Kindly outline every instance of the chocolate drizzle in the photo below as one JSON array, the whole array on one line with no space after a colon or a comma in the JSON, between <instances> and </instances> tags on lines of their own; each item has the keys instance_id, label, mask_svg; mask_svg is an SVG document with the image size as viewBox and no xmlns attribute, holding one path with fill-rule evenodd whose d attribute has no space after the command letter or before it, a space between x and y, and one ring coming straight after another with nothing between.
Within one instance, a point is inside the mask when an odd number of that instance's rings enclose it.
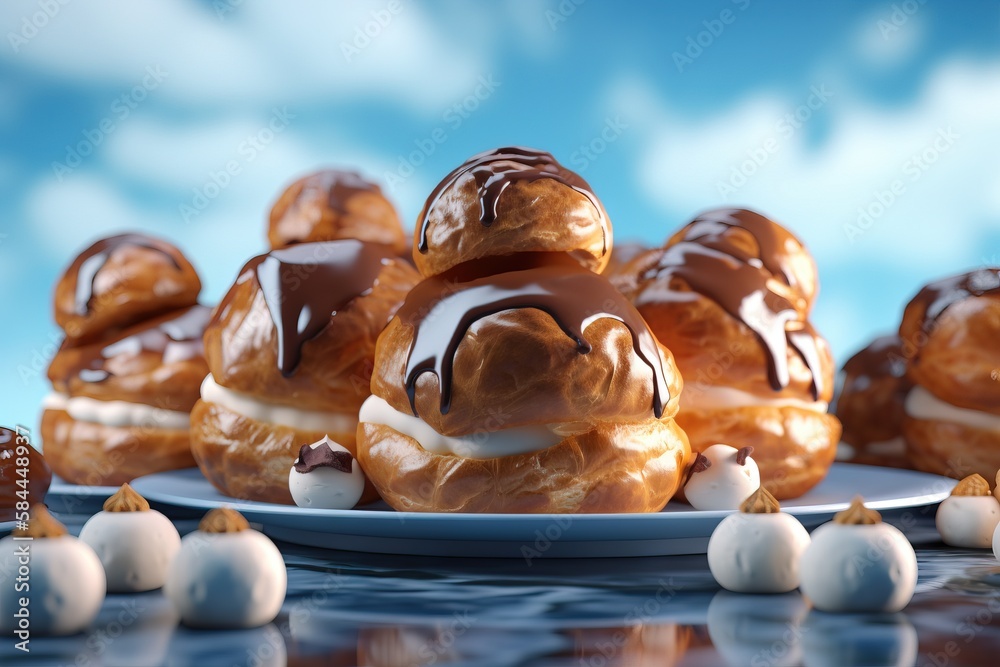
<instances>
[{"instance_id":1,"label":"chocolate drizzle","mask_svg":"<svg viewBox=\"0 0 1000 667\"><path fill-rule=\"evenodd\" d=\"M321 445L315 448L308 444L302 445L293 468L299 473L305 474L321 467L328 467L346 473L352 473L353 456L349 452L332 449L324 440Z\"/></svg>"},{"instance_id":2,"label":"chocolate drizzle","mask_svg":"<svg viewBox=\"0 0 1000 667\"><path fill-rule=\"evenodd\" d=\"M930 334L938 318L951 306L967 298L984 296L990 294L1000 294L1000 268L987 268L939 280L929 284L920 291L911 303L923 304L925 308L922 329L925 334Z\"/></svg>"},{"instance_id":3,"label":"chocolate drizzle","mask_svg":"<svg viewBox=\"0 0 1000 667\"><path fill-rule=\"evenodd\" d=\"M76 375L83 382L103 382L114 375L107 367L107 362L121 355L135 356L147 351L161 353L163 363L167 364L203 356L203 334L211 315L211 308L199 304L136 325L125 331L122 336L109 343L97 344L82 348L79 359L70 370L70 377Z\"/></svg>"},{"instance_id":4,"label":"chocolate drizzle","mask_svg":"<svg viewBox=\"0 0 1000 667\"><path fill-rule=\"evenodd\" d=\"M81 316L89 313L94 297L94 285L97 275L117 248L129 245L153 250L164 254L177 269L181 268L175 254L177 250L168 243L142 234L130 233L105 238L95 243L78 256L71 265L69 273L76 273L75 304L75 312Z\"/></svg>"},{"instance_id":5,"label":"chocolate drizzle","mask_svg":"<svg viewBox=\"0 0 1000 667\"><path fill-rule=\"evenodd\" d=\"M574 344L578 353L587 354L593 348L583 335L587 327L599 319L610 318L623 323L631 333L635 352L651 370L653 375L653 408L656 418L660 417L670 396L656 341L641 316L607 280L581 267L568 256L546 258L547 263L456 283L451 272L425 279L412 290L398 312L401 321L416 328L408 355L405 381L412 413L416 415L415 395L417 378L425 372L432 372L439 380L441 414L447 414L451 403L451 381L454 356L469 327L477 321L505 310L531 308L546 312Z\"/></svg>"},{"instance_id":6,"label":"chocolate drizzle","mask_svg":"<svg viewBox=\"0 0 1000 667\"><path fill-rule=\"evenodd\" d=\"M789 384L788 347L798 353L812 373L812 395L817 399L823 390L820 355L815 332L790 299L771 288L771 281L777 280L793 289L799 288L788 257L787 245L793 238L788 232L759 214L741 209L721 209L704 213L685 227L678 240L665 249L659 261L641 277L642 281L655 281L669 286L673 277L681 278L691 289L713 300L728 313L752 330L763 346L768 358L768 377L773 389L777 392ZM757 253L749 251L731 231L747 231L757 243ZM663 299L662 291L656 290L654 296L640 294L637 305ZM678 293L671 293L672 298L684 298Z\"/></svg>"},{"instance_id":7,"label":"chocolate drizzle","mask_svg":"<svg viewBox=\"0 0 1000 667\"><path fill-rule=\"evenodd\" d=\"M496 221L500 197L511 184L518 181L532 182L542 179L551 179L571 188L586 197L598 212L604 234L604 251L606 252L609 232L608 223L602 207L587 182L577 174L564 168L549 153L522 147L504 147L475 155L444 178L430 194L418 218L420 222L420 237L418 248L421 253L428 252L427 235L430 218L440 197L467 173L472 173L477 187L480 205L479 222L485 227L489 227Z\"/></svg>"},{"instance_id":8,"label":"chocolate drizzle","mask_svg":"<svg viewBox=\"0 0 1000 667\"><path fill-rule=\"evenodd\" d=\"M906 365L902 342L898 335L890 334L875 339L866 347L855 354L844 364L843 369L848 377L848 382L864 378L868 380L881 377L902 378L906 376Z\"/></svg>"},{"instance_id":9,"label":"chocolate drizzle","mask_svg":"<svg viewBox=\"0 0 1000 667\"><path fill-rule=\"evenodd\" d=\"M277 364L284 377L292 375L300 362L302 345L319 334L336 314L355 298L371 292L384 263L395 257L391 247L349 239L316 243L302 243L252 258L240 271L241 276L252 270L260 287L277 333ZM220 306L220 312L228 303L228 295Z\"/></svg>"}]
</instances>

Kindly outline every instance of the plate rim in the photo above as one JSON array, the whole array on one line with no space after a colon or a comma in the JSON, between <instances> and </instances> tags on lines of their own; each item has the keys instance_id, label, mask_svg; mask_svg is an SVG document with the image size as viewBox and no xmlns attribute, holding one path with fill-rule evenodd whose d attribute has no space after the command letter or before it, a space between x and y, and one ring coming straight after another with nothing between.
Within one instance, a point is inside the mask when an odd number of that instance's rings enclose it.
<instances>
[{"instance_id":1,"label":"plate rim","mask_svg":"<svg viewBox=\"0 0 1000 667\"><path fill-rule=\"evenodd\" d=\"M420 522L446 520L453 523L526 519L542 522L550 522L571 517L575 520L595 521L612 519L639 522L662 521L664 517L670 517L672 521L691 521L720 520L737 510L690 510L641 513L595 513L573 514L544 513L540 514L418 512L388 510L349 509L345 510L309 508L233 498L230 502L198 499L177 495L168 496L157 492L149 493L142 490L151 480L179 473L190 473L198 468L186 468L147 475L135 479L130 484L150 501L177 508L207 510L225 506L255 514L272 513L277 516L292 514L304 517L331 519L345 517L383 521L411 521ZM884 472L888 475L917 475L925 477L929 487L933 481L948 487L938 491L928 489L919 495L895 498L865 501L866 506L876 510L903 510L933 505L948 496L958 480L927 472L843 462L834 462L838 469L855 468ZM805 506L783 505L781 510L794 516L808 516L826 514L846 509L851 503L849 498L843 501Z\"/></svg>"}]
</instances>

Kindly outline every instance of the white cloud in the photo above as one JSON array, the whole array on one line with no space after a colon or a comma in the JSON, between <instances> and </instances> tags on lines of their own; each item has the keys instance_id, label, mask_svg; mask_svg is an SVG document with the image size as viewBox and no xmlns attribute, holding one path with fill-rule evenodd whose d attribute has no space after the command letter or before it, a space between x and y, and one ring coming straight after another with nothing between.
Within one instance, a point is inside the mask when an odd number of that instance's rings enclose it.
<instances>
[{"instance_id":1,"label":"white cloud","mask_svg":"<svg viewBox=\"0 0 1000 667\"><path fill-rule=\"evenodd\" d=\"M26 224L37 237L37 245L59 263L65 262L93 239L123 229L149 229L148 218L141 214L106 181L93 173L79 172L67 177L61 182L53 177L44 177L26 193L24 201Z\"/></svg>"},{"instance_id":2,"label":"white cloud","mask_svg":"<svg viewBox=\"0 0 1000 667\"><path fill-rule=\"evenodd\" d=\"M920 11L920 6L916 1L882 6L859 23L853 44L856 51L866 63L881 68L893 67L906 61L918 52L926 36L926 22Z\"/></svg>"},{"instance_id":3,"label":"white cloud","mask_svg":"<svg viewBox=\"0 0 1000 667\"><path fill-rule=\"evenodd\" d=\"M646 236L663 238L699 210L722 204L749 205L785 223L806 241L818 261L831 301L821 301L816 314L843 338L832 337L844 353L847 343L857 344L865 332L854 329L867 303L885 296L858 293L870 266L897 276L898 294L893 295L900 305L922 282L977 266L982 255L980 244L1000 218L1000 164L995 154L1000 138L1000 87L983 83L1000 81L1000 63L951 61L932 72L916 99L901 108L880 108L847 89L834 89L830 101L814 113L825 115L820 141L809 141L809 121L788 136L776 124L807 100L808 90L797 96L770 95L748 98L720 113L695 120L681 118L663 101L650 108L654 94L630 81L615 91L621 109L630 104L641 110L635 130L646 135L635 178L646 195L671 217L665 227ZM777 148L759 168L747 161L767 143L773 137ZM890 328L899 314L889 307L869 327ZM877 211L883 208L866 231L859 224L859 208ZM889 206L880 204L896 181L903 190ZM742 168L753 172L739 188L729 179ZM735 192L720 192L720 184L733 185ZM851 229L863 232L852 240ZM944 141L949 132L958 138Z\"/></svg>"},{"instance_id":4,"label":"white cloud","mask_svg":"<svg viewBox=\"0 0 1000 667\"><path fill-rule=\"evenodd\" d=\"M434 113L473 86L477 76L489 70L485 55L451 49L446 36L433 26L417 3L404 3L398 15L372 15L385 9L387 3L335 3L307 0L290 3L232 3L236 10L219 17L212 5L178 2L98 0L84 3L69 3L16 52L11 48L0 49L0 57L19 61L63 79L127 88L137 84L146 65L161 66L170 76L157 94L183 104L290 104L320 100L346 101L362 96L375 97ZM24 17L39 11L37 1L0 3L0 24L14 26L17 33ZM343 53L342 44L355 45L356 29L362 34L349 61Z\"/></svg>"}]
</instances>

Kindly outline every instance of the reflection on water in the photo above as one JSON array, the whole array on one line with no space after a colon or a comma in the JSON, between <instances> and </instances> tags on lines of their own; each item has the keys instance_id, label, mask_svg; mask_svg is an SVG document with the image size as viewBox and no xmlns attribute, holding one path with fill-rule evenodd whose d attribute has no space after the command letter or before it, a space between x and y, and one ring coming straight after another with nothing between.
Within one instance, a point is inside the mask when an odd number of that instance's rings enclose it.
<instances>
[{"instance_id":1,"label":"reflection on water","mask_svg":"<svg viewBox=\"0 0 1000 667\"><path fill-rule=\"evenodd\" d=\"M475 560L384 556L329 552L281 544L289 569L289 595L281 614L270 626L247 631L205 632L177 626L176 616L158 593L110 596L91 634L32 642L32 664L95 665L205 665L375 667L447 666L616 667L835 665L995 665L1000 648L1000 566L988 551L953 550L925 538L918 548L920 579L915 597L904 613L891 615L834 615L815 612L798 592L781 595L739 595L717 589L703 556L560 561ZM0 664L23 664L9 641L0 643Z\"/></svg>"}]
</instances>

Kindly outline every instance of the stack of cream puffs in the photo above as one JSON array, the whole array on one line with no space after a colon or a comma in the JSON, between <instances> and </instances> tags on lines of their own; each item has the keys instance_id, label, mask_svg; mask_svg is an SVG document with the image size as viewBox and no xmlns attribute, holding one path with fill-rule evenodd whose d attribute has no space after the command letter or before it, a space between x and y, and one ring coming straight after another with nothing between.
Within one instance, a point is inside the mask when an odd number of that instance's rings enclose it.
<instances>
[{"instance_id":1,"label":"stack of cream puffs","mask_svg":"<svg viewBox=\"0 0 1000 667\"><path fill-rule=\"evenodd\" d=\"M683 383L670 352L658 342L635 308L599 272L607 265L613 234L606 211L587 183L547 153L527 148L502 148L474 156L445 177L428 198L416 224L413 259L422 277L377 341L370 396L361 409L357 448L362 468L386 501L397 510L448 512L563 513L660 511L677 490L691 454L687 439L675 421Z\"/></svg>"},{"instance_id":2,"label":"stack of cream puffs","mask_svg":"<svg viewBox=\"0 0 1000 667\"><path fill-rule=\"evenodd\" d=\"M755 212L743 209L722 209L705 212L670 237L663 247L642 253L615 273L614 282L629 297L661 342L670 346L686 386L677 419L697 453L716 443L753 447L763 485L779 499L799 497L823 479L833 461L842 426L827 410L833 391L834 366L829 346L808 320L818 289L818 274L813 258L800 241L781 225Z\"/></svg>"},{"instance_id":3,"label":"stack of cream puffs","mask_svg":"<svg viewBox=\"0 0 1000 667\"><path fill-rule=\"evenodd\" d=\"M41 430L45 457L55 473L69 482L92 485L117 485L146 474L194 465L189 442L190 411L198 397L199 386L207 371L201 339L211 310L197 303L201 283L194 268L178 248L160 238L134 233L102 238L76 257L57 283L55 294L55 319L66 335L47 372L54 391L45 401Z\"/></svg>"},{"instance_id":4,"label":"stack of cream puffs","mask_svg":"<svg viewBox=\"0 0 1000 667\"><path fill-rule=\"evenodd\" d=\"M272 212L269 239L276 249L248 260L213 314L204 336L209 373L203 379L200 398L192 412L192 452L204 475L223 493L237 498L292 504L288 472L302 446L328 438L354 453L359 408L368 396L376 339L418 278L412 266L398 257L403 233L391 207L374 186L366 185L354 175L325 171L297 180L280 198ZM362 501L376 498L370 487Z\"/></svg>"}]
</instances>

